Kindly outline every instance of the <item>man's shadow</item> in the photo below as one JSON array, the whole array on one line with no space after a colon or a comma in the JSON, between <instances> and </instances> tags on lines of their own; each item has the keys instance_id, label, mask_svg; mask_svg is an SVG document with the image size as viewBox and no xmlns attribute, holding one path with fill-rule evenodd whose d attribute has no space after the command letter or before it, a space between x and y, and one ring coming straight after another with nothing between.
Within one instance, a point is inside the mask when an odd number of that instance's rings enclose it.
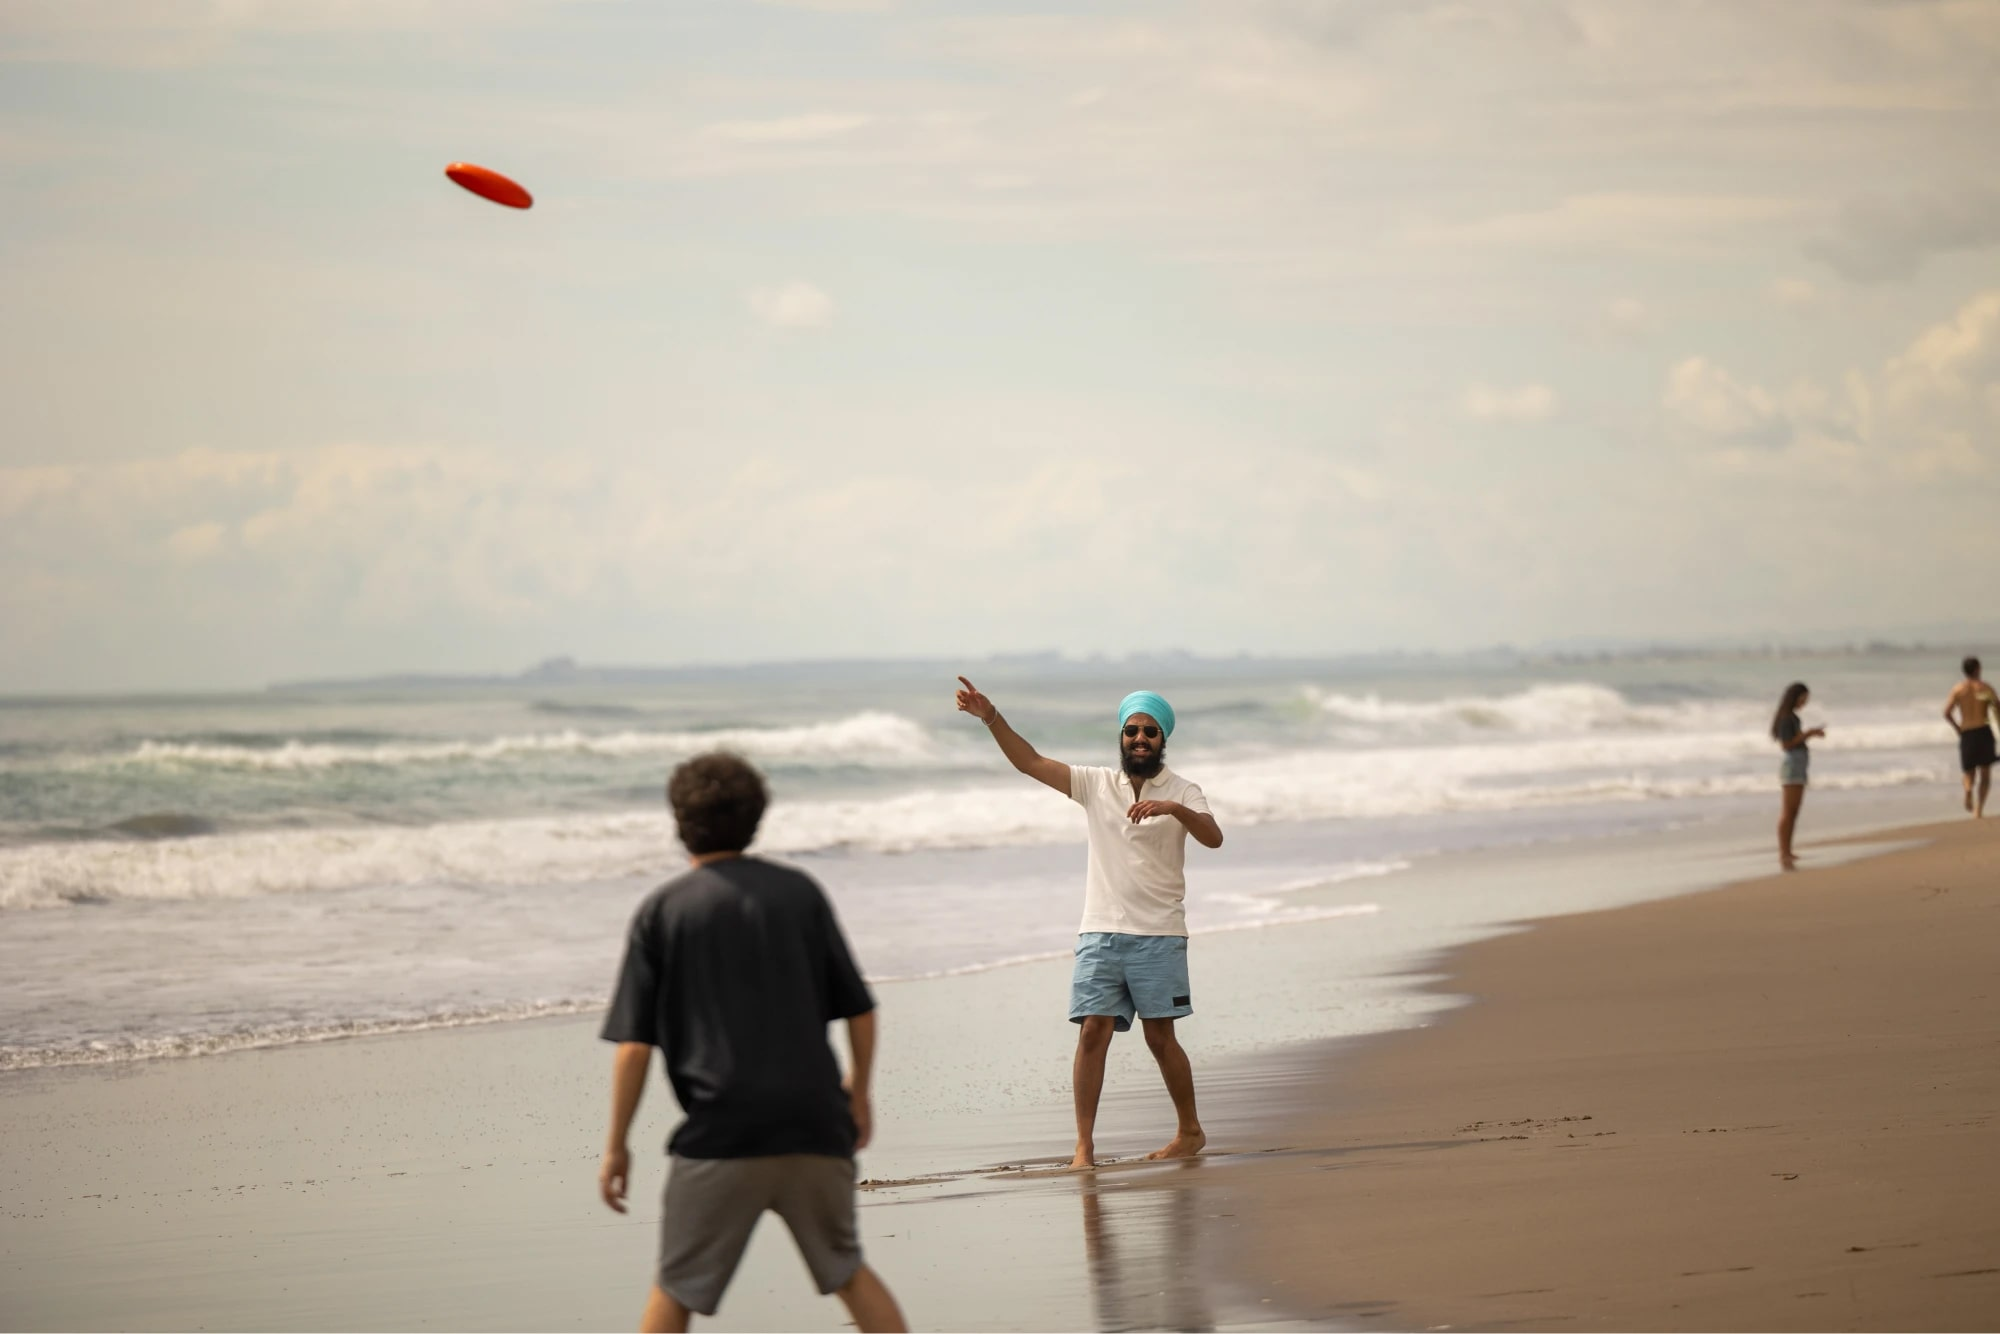
<instances>
[{"instance_id":1,"label":"man's shadow","mask_svg":"<svg viewBox=\"0 0 2000 1334\"><path fill-rule=\"evenodd\" d=\"M1108 1331L1153 1330L1209 1331L1215 1327L1203 1281L1193 1186L1149 1177L1111 1185L1088 1173L1079 1179L1086 1252L1090 1272L1097 1328ZM1200 1163L1190 1159L1181 1167L1198 1170Z\"/></svg>"}]
</instances>

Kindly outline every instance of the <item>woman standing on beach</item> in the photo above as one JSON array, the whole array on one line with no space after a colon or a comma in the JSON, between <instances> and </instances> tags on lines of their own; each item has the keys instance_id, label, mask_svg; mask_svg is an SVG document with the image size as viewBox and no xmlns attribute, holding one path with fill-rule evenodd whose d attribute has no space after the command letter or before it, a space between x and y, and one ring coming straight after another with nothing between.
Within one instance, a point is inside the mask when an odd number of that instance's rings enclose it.
<instances>
[{"instance_id":1,"label":"woman standing on beach","mask_svg":"<svg viewBox=\"0 0 2000 1334\"><path fill-rule=\"evenodd\" d=\"M1809 760L1808 741L1825 735L1824 728L1805 729L1796 711L1810 699L1809 689L1804 682L1794 682L1786 688L1773 719L1770 733L1784 752L1781 762L1782 808L1778 828L1779 849L1782 868L1787 871L1796 869L1792 840L1806 785Z\"/></svg>"}]
</instances>

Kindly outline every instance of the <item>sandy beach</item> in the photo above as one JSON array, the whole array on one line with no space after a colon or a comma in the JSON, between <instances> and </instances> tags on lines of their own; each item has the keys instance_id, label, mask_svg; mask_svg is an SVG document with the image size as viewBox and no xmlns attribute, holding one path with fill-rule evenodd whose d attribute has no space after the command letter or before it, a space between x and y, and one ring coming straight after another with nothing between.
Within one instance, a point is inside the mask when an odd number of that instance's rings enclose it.
<instances>
[{"instance_id":1,"label":"sandy beach","mask_svg":"<svg viewBox=\"0 0 2000 1334\"><path fill-rule=\"evenodd\" d=\"M1751 881L1715 892L1555 921L1457 953L1441 986L1478 1000L1427 1029L1324 1054L1321 1072L1269 1160L1231 1163L1201 1210L1245 1219L1241 1257L1303 1318L1401 1328L1761 1329L1991 1329L2000 1318L2000 1163L1993 1137L2000 1106L2000 1019L1995 1019L1994 932L2000 921L2000 837L1992 826L1957 822L1905 831L1922 845L1856 863Z\"/></svg>"},{"instance_id":2,"label":"sandy beach","mask_svg":"<svg viewBox=\"0 0 2000 1334\"><path fill-rule=\"evenodd\" d=\"M1141 1043L1115 1044L1099 1148L1119 1161L1088 1177L1053 1170L1068 1147L1067 1028L1046 1014L1067 982L1064 959L884 987L879 1143L864 1156L863 1240L918 1327L960 1329L1399 1327L1975 1327L1993 1323L2000 1233L1991 1221L1992 1164L1981 1152L1996 1100L1983 935L2000 883L1999 839L1957 824L1810 849L1818 869L1780 880L1744 880L1769 860L1762 829L1747 825L1430 861L1373 893L1389 911L1201 939L1201 979L1213 999L1193 1029L1212 1153L1190 1166L1132 1161L1167 1137L1171 1117ZM656 1081L635 1131L635 1211L621 1220L593 1198L608 1056L587 1016L91 1068L15 1072L0 1083L7 1152L0 1175L0 1324L8 1328L630 1328L648 1272L671 1101ZM1358 977L1343 961L1394 943L1396 899L1435 881L1541 916L1609 876L1637 907L1554 919L1447 956L1409 952L1399 977ZM764 1227L713 1329L838 1328L838 1305L813 1296L782 1228ZM1725 880L1729 890L1647 902ZM1425 1021L1421 1031L1352 1036Z\"/></svg>"}]
</instances>

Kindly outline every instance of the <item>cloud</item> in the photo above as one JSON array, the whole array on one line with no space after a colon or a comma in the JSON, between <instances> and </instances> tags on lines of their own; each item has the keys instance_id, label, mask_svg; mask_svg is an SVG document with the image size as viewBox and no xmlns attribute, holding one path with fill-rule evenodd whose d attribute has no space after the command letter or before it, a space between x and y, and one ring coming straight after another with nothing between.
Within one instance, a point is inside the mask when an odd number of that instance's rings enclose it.
<instances>
[{"instance_id":1,"label":"cloud","mask_svg":"<svg viewBox=\"0 0 2000 1334\"><path fill-rule=\"evenodd\" d=\"M1888 482L1991 474L2000 463L2000 288L1974 295L1949 319L1926 330L1874 372L1851 371L1833 384L1805 378L1780 393L1738 378L1703 357L1690 357L1670 369L1662 403L1680 433L1709 449L1725 465L1738 468L1758 467L1757 455L1786 468L1806 459L1834 467L1848 484L1862 489Z\"/></svg>"},{"instance_id":2,"label":"cloud","mask_svg":"<svg viewBox=\"0 0 2000 1334\"><path fill-rule=\"evenodd\" d=\"M1464 407L1466 415L1475 420L1519 424L1543 421L1554 415L1557 407L1557 395L1548 385L1532 383L1510 388L1496 388L1484 385L1473 385L1466 393Z\"/></svg>"},{"instance_id":3,"label":"cloud","mask_svg":"<svg viewBox=\"0 0 2000 1334\"><path fill-rule=\"evenodd\" d=\"M231 613L382 662L417 662L423 633L542 636L595 608L598 631L673 623L644 652L823 652L1026 636L1076 647L1153 630L1073 588L1079 561L1113 561L1129 453L1179 431L1178 473L1203 479L1174 504L1161 545L1192 551L1187 610L1219 648L1568 630L1606 606L1706 627L1713 586L1644 582L1707 551L1718 507L1767 503L1773 476L1823 461L1848 491L1840 524L1868 528L1876 491L1906 485L1911 557L1947 549L1938 523L1993 451L1989 315L1942 296L1978 235L1991 129L2000 113L1995 6L1823 0L1806 23L1782 0L1198 0L1167 6L902 5L886 22L730 6L545 5L525 0L71 2L0 4L0 59L73 58L100 69L27 72L0 123L12 242L0 320L0 449L0 491L0 621L73 625L71 665L95 642L178 643L228 672ZM436 167L485 143L534 184L546 207L503 219L445 191ZM1861 292L1799 254L1816 237L1852 270L1917 271L1920 282ZM1654 363L1604 340L1663 328L1702 336ZM1003 622L954 605L930 565L1008 604ZM838 375L816 354L856 319L865 292L870 338L842 340ZM1037 480L987 488L964 460L985 456ZM1098 435L1043 453L1034 443L1087 416ZM100 68L146 58L183 64L136 80ZM1545 560L1542 582L1497 580L1519 560ZM1859 586L1875 567L1856 556L1826 566ZM1918 203L1853 204L1863 182ZM1279 584L1328 614L1287 617ZM1795 270L1827 293L1763 284ZM1592 448L1662 436L1681 449ZM1646 513L1644 552L1620 529ZM632 457L644 439L675 466Z\"/></svg>"},{"instance_id":4,"label":"cloud","mask_svg":"<svg viewBox=\"0 0 2000 1334\"><path fill-rule=\"evenodd\" d=\"M167 537L165 545L169 553L182 560L195 561L215 555L221 551L228 537L228 529L222 524L212 520L193 524L177 529Z\"/></svg>"},{"instance_id":5,"label":"cloud","mask_svg":"<svg viewBox=\"0 0 2000 1334\"><path fill-rule=\"evenodd\" d=\"M760 288L751 292L748 299L750 308L757 318L773 327L795 329L823 327L831 323L834 307L831 297L820 288L806 282L792 282L781 286Z\"/></svg>"},{"instance_id":6,"label":"cloud","mask_svg":"<svg viewBox=\"0 0 2000 1334\"><path fill-rule=\"evenodd\" d=\"M1781 306L1796 311L1801 311L1811 308L1818 302L1820 294L1815 285L1808 281L1796 278L1779 278L1772 282L1768 290L1772 299Z\"/></svg>"},{"instance_id":7,"label":"cloud","mask_svg":"<svg viewBox=\"0 0 2000 1334\"><path fill-rule=\"evenodd\" d=\"M1982 183L1858 200L1845 204L1831 233L1808 242L1804 251L1849 279L1864 283L1913 279L1929 260L1946 254L2000 247L2000 188Z\"/></svg>"},{"instance_id":8,"label":"cloud","mask_svg":"<svg viewBox=\"0 0 2000 1334\"><path fill-rule=\"evenodd\" d=\"M1974 297L1951 320L1927 330L1905 352L1889 361L1885 375L1890 394L1896 399L1987 403L2000 381L2000 290L1991 290Z\"/></svg>"},{"instance_id":9,"label":"cloud","mask_svg":"<svg viewBox=\"0 0 2000 1334\"><path fill-rule=\"evenodd\" d=\"M1002 475L979 469L976 485L947 459L915 471L845 454L838 469L794 465L767 450L657 449L586 459L565 451L516 455L458 447L345 444L285 453L192 451L166 459L0 471L0 621L46 630L40 643L0 637L0 671L19 681L50 642L80 654L110 626L155 648L192 655L255 624L255 659L204 662L207 677L264 670L309 675L338 660L410 665L434 639L447 654L498 642L543 648L575 626L617 626L656 658L902 651L987 642L1001 619L1098 647L1121 627L1077 568L1111 568L1129 552L1123 498L1153 488L1159 467L1203 471L1208 502L1161 515L1159 577L1189 588L1259 576L1303 587L1351 566L1389 489L1370 470L1307 451L1248 451L1217 461L1161 429L1144 455L1043 424L1058 444L1014 450ZM1142 632L1154 613L1137 604L1125 629ZM171 670L157 654L147 668L156 684ZM96 675L132 668L94 660ZM1254 620L1233 598L1223 610Z\"/></svg>"},{"instance_id":10,"label":"cloud","mask_svg":"<svg viewBox=\"0 0 2000 1334\"><path fill-rule=\"evenodd\" d=\"M1940 180L1975 169L1974 143L2000 102L1974 55L1998 23L1944 7L1827 0L1803 26L1781 5L1701 0L1666 7L1563 0L1360 0L1341 4L1264 1L1128 9L907 7L890 22L851 25L854 57L798 69L781 82L764 71L708 70L673 91L523 117L522 135L554 123L591 128L561 146L566 154L601 154L609 171L664 180L756 176L760 203L824 215L903 216L950 228L955 239L1109 240L1134 256L1230 272L1277 294L1346 284L1355 274L1442 286L1479 267L1535 265L1579 250L1689 264L1758 246L1795 252L1803 237L1828 226L1861 161L1896 163L1899 179ZM1908 112L1921 106L1929 120L1916 152ZM1026 180L1035 190L990 189L988 182Z\"/></svg>"},{"instance_id":11,"label":"cloud","mask_svg":"<svg viewBox=\"0 0 2000 1334\"><path fill-rule=\"evenodd\" d=\"M1792 435L1792 425L1771 394L1758 385L1741 383L1728 372L1700 356L1686 358L1669 371L1662 406L1680 425L1714 441L1775 447L1788 442Z\"/></svg>"},{"instance_id":12,"label":"cloud","mask_svg":"<svg viewBox=\"0 0 2000 1334\"><path fill-rule=\"evenodd\" d=\"M1866 419L1873 430L1892 437L1912 466L1926 471L1981 472L2000 464L2000 288L1971 299L1953 319L1931 328L1885 365L1876 389L1865 397Z\"/></svg>"}]
</instances>

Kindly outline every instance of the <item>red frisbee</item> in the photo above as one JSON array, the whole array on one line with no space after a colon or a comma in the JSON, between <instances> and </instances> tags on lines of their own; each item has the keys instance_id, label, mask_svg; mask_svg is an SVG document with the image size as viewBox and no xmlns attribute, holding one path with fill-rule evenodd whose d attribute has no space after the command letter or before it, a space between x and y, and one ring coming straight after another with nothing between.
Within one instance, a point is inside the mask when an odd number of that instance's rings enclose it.
<instances>
[{"instance_id":1,"label":"red frisbee","mask_svg":"<svg viewBox=\"0 0 2000 1334\"><path fill-rule=\"evenodd\" d=\"M512 208L525 210L532 206L533 200L529 192L510 178L484 167L464 162L456 162L447 166L445 173L454 183L471 192L493 202Z\"/></svg>"}]
</instances>

